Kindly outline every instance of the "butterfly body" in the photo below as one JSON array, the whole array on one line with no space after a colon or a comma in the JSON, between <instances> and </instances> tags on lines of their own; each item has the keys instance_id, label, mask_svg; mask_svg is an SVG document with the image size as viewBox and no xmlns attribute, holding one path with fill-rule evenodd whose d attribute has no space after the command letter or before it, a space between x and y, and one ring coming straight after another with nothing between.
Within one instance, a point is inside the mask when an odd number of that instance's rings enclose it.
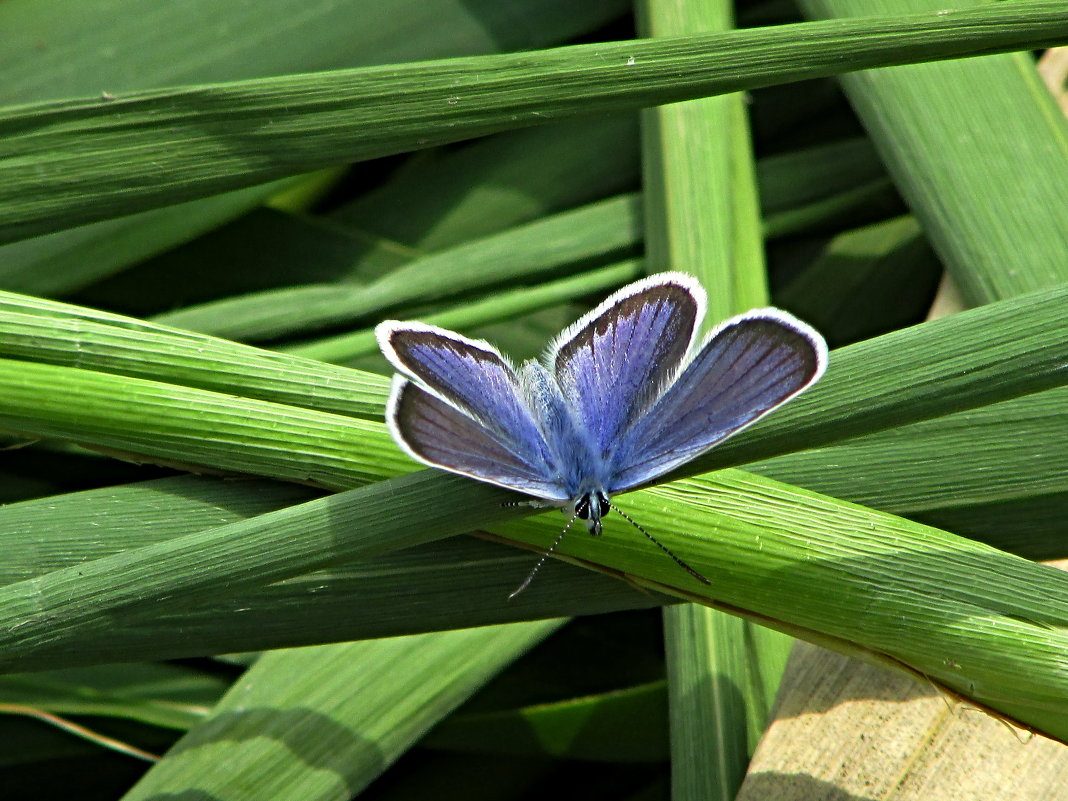
<instances>
[{"instance_id":1,"label":"butterfly body","mask_svg":"<svg viewBox=\"0 0 1068 801\"><path fill-rule=\"evenodd\" d=\"M562 495L573 505L582 496L590 492L605 489L608 476L608 464L592 435L570 406L553 378L545 368L536 362L530 361L523 365L519 378L526 395L535 421L548 446L553 473Z\"/></svg>"},{"instance_id":2,"label":"butterfly body","mask_svg":"<svg viewBox=\"0 0 1068 801\"><path fill-rule=\"evenodd\" d=\"M422 323L386 321L376 328L380 348L396 369L386 417L395 440L412 457L424 463L533 496L539 505L557 505L599 536L602 518L612 509L611 496L643 486L705 452L800 393L820 377L827 362L826 345L813 329L778 309L758 309L723 322L695 349L694 340L706 307L704 291L691 275L663 272L622 288L559 335L550 345L542 361L528 361L519 370L490 344ZM668 551L674 560L703 581L703 577Z\"/></svg>"}]
</instances>

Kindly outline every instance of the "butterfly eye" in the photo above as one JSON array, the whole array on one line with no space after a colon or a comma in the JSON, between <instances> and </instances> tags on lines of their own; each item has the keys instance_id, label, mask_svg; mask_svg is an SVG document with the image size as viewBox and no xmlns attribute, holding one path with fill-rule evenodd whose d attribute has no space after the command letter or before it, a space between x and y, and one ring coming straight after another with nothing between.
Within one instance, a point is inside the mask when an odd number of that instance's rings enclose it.
<instances>
[{"instance_id":1,"label":"butterfly eye","mask_svg":"<svg viewBox=\"0 0 1068 801\"><path fill-rule=\"evenodd\" d=\"M574 513L576 517L586 522L589 532L594 536L600 536L602 532L601 518L609 508L608 498L601 492L587 493L581 496L574 506Z\"/></svg>"},{"instance_id":2,"label":"butterfly eye","mask_svg":"<svg viewBox=\"0 0 1068 801\"><path fill-rule=\"evenodd\" d=\"M575 505L575 514L579 519L588 520L591 514L591 499L589 494L587 493L578 500Z\"/></svg>"}]
</instances>

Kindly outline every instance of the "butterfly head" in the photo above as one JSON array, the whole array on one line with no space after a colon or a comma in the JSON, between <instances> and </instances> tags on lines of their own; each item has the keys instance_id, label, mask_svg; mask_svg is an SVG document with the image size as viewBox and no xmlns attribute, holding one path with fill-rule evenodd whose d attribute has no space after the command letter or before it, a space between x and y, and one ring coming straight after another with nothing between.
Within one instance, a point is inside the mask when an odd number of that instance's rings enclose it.
<instances>
[{"instance_id":1,"label":"butterfly head","mask_svg":"<svg viewBox=\"0 0 1068 801\"><path fill-rule=\"evenodd\" d=\"M590 491L579 496L574 502L572 508L574 516L584 521L591 535L599 537L602 533L602 518L611 508L608 497L603 491Z\"/></svg>"}]
</instances>

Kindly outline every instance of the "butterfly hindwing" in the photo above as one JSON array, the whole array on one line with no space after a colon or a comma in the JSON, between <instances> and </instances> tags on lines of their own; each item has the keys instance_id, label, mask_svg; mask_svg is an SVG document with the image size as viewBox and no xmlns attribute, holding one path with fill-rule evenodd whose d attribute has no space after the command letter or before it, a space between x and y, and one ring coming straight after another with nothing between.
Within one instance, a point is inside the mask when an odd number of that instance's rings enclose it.
<instances>
[{"instance_id":1,"label":"butterfly hindwing","mask_svg":"<svg viewBox=\"0 0 1068 801\"><path fill-rule=\"evenodd\" d=\"M588 432L599 455L607 457L617 445L622 434L640 418L676 374L684 359L705 310L705 294L694 278L680 273L664 273L639 281L617 292L562 333L548 350L546 361L579 422Z\"/></svg>"},{"instance_id":2,"label":"butterfly hindwing","mask_svg":"<svg viewBox=\"0 0 1068 801\"><path fill-rule=\"evenodd\" d=\"M426 464L546 499L564 501L568 498L558 482L548 477L545 464L498 441L485 426L402 376L395 376L387 414L387 419L394 437L412 457Z\"/></svg>"},{"instance_id":3,"label":"butterfly hindwing","mask_svg":"<svg viewBox=\"0 0 1068 801\"><path fill-rule=\"evenodd\" d=\"M410 379L411 386L395 383L389 413L395 437L402 441L413 456L429 464L542 497L556 499L563 493L559 488L548 491L559 484L550 451L533 417L512 365L492 346L426 324L386 321L375 329L383 352L395 367ZM495 475L485 462L491 453L508 455ZM451 450L460 453L467 449L468 462L444 455ZM449 433L450 425L459 433L454 436ZM440 452L442 461L430 456ZM440 448L431 448L436 439Z\"/></svg>"},{"instance_id":4,"label":"butterfly hindwing","mask_svg":"<svg viewBox=\"0 0 1068 801\"><path fill-rule=\"evenodd\" d=\"M616 452L607 490L617 492L637 487L691 460L760 419L810 386L821 376L828 361L824 341L812 328L777 309L758 309L728 320L716 329L671 386L625 435Z\"/></svg>"}]
</instances>

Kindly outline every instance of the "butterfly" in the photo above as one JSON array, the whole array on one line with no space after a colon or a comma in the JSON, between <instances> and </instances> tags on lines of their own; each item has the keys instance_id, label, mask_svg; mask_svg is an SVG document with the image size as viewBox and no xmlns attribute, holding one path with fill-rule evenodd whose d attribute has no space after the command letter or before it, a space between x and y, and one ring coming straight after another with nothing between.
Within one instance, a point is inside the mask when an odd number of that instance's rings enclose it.
<instances>
[{"instance_id":1,"label":"butterfly","mask_svg":"<svg viewBox=\"0 0 1068 801\"><path fill-rule=\"evenodd\" d=\"M557 506L571 516L564 530L511 597L524 590L575 520L582 519L593 536L602 534L602 517L614 509L699 581L709 582L610 502L613 495L643 486L701 455L801 393L820 378L827 364L827 344L813 328L776 308L755 309L722 322L695 347L695 339L707 306L706 294L695 278L679 271L652 275L620 289L561 333L548 347L541 361L530 360L517 367L489 343L419 322L384 321L375 328L381 351L396 369L385 413L390 432L400 447L418 462L532 496L534 505Z\"/></svg>"}]
</instances>

